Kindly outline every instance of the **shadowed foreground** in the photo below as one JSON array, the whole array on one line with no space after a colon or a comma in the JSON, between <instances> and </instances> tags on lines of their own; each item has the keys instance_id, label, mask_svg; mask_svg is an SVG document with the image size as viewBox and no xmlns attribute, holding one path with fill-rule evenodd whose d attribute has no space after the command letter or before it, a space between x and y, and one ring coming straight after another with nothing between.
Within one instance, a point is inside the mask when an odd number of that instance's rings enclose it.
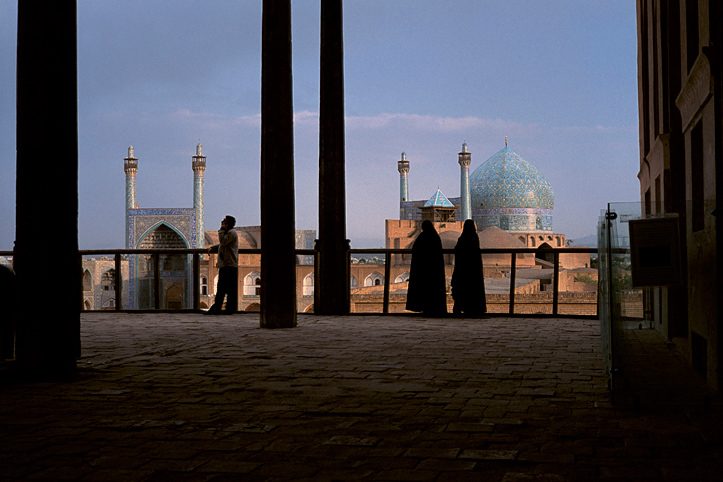
<instances>
[{"instance_id":1,"label":"shadowed foreground","mask_svg":"<svg viewBox=\"0 0 723 482\"><path fill-rule=\"evenodd\" d=\"M217 317L188 314L93 314L82 316L83 352L78 380L71 383L17 382L0 385L0 480L167 481L283 480L494 481L654 480L723 480L723 432L719 405L663 404L637 411L613 407L603 378L597 320L496 318L477 320L382 316L329 317L300 316L297 329L260 330L257 314ZM656 352L656 363L676 367L675 376L695 380L678 356L651 330L630 346Z\"/></svg>"}]
</instances>

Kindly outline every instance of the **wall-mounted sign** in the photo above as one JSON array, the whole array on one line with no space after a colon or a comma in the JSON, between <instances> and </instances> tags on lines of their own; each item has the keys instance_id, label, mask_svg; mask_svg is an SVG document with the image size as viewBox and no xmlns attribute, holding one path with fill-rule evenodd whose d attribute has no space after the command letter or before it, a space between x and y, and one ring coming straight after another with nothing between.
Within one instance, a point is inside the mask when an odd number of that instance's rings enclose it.
<instances>
[{"instance_id":1,"label":"wall-mounted sign","mask_svg":"<svg viewBox=\"0 0 723 482\"><path fill-rule=\"evenodd\" d=\"M677 213L658 217L630 220L629 229L631 250L632 282L632 287L641 287L675 285L682 283L680 261L679 224Z\"/></svg>"}]
</instances>

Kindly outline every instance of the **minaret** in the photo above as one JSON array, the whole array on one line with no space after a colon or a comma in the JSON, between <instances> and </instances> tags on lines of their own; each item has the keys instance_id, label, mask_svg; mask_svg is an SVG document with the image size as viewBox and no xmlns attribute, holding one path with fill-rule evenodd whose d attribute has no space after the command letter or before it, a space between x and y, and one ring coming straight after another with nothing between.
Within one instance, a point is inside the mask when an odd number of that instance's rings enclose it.
<instances>
[{"instance_id":1,"label":"minaret","mask_svg":"<svg viewBox=\"0 0 723 482\"><path fill-rule=\"evenodd\" d=\"M196 211L197 222L196 248L203 248L205 245L204 206L204 177L206 166L206 156L202 156L202 146L199 142L196 148L196 155L192 157L192 167L194 174L193 206Z\"/></svg>"},{"instance_id":2,"label":"minaret","mask_svg":"<svg viewBox=\"0 0 723 482\"><path fill-rule=\"evenodd\" d=\"M403 219L403 214L404 212L401 203L409 200L408 186L408 182L409 162L406 157L406 153L402 152L401 156L401 160L398 161L398 170L400 174L400 220Z\"/></svg>"},{"instance_id":3,"label":"minaret","mask_svg":"<svg viewBox=\"0 0 723 482\"><path fill-rule=\"evenodd\" d=\"M458 159L461 169L461 183L460 187L461 201L461 221L465 221L472 218L471 213L470 195L469 174L469 167L471 163L471 153L468 151L466 141L462 146L462 151L458 153Z\"/></svg>"},{"instance_id":4,"label":"minaret","mask_svg":"<svg viewBox=\"0 0 723 482\"><path fill-rule=\"evenodd\" d=\"M138 159L134 157L134 149L132 145L128 148L128 157L124 158L124 170L126 174L126 218L125 222L126 226L125 236L126 240L125 243L127 249L132 249L129 228L129 210L136 208L136 176L138 168Z\"/></svg>"}]
</instances>

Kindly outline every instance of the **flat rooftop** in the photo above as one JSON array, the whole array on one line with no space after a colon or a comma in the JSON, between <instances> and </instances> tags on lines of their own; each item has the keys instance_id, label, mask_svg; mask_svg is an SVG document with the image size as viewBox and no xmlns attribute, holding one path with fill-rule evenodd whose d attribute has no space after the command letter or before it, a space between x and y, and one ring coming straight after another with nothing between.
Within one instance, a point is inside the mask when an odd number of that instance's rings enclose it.
<instances>
[{"instance_id":1,"label":"flat rooftop","mask_svg":"<svg viewBox=\"0 0 723 482\"><path fill-rule=\"evenodd\" d=\"M534 318L433 319L409 316L299 316L298 328L271 331L259 328L259 314L208 317L197 314L136 314L90 313L82 315L83 355L77 380L70 382L3 382L0 389L0 481L283 481L287 480L458 481L723 480L723 429L720 403L703 404L702 381L654 330L629 330L627 345L644 368L642 408L636 409L613 404L603 375L598 320ZM686 397L665 400L665 388L675 385L678 394L684 384Z\"/></svg>"}]
</instances>

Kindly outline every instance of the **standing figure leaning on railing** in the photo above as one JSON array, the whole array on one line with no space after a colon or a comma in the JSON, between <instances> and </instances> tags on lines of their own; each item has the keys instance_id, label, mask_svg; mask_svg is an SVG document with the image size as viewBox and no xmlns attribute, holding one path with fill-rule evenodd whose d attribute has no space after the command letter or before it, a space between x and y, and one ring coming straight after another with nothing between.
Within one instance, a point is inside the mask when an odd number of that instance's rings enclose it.
<instances>
[{"instance_id":1,"label":"standing figure leaning on railing","mask_svg":"<svg viewBox=\"0 0 723 482\"><path fill-rule=\"evenodd\" d=\"M215 300L213 305L205 314L213 315L220 314L232 314L236 312L238 308L238 236L234 228L236 220L233 216L227 215L221 222L221 226L218 231L219 243L208 248L208 253L218 253L216 266L219 271ZM222 310L224 298L226 296L226 307Z\"/></svg>"}]
</instances>

